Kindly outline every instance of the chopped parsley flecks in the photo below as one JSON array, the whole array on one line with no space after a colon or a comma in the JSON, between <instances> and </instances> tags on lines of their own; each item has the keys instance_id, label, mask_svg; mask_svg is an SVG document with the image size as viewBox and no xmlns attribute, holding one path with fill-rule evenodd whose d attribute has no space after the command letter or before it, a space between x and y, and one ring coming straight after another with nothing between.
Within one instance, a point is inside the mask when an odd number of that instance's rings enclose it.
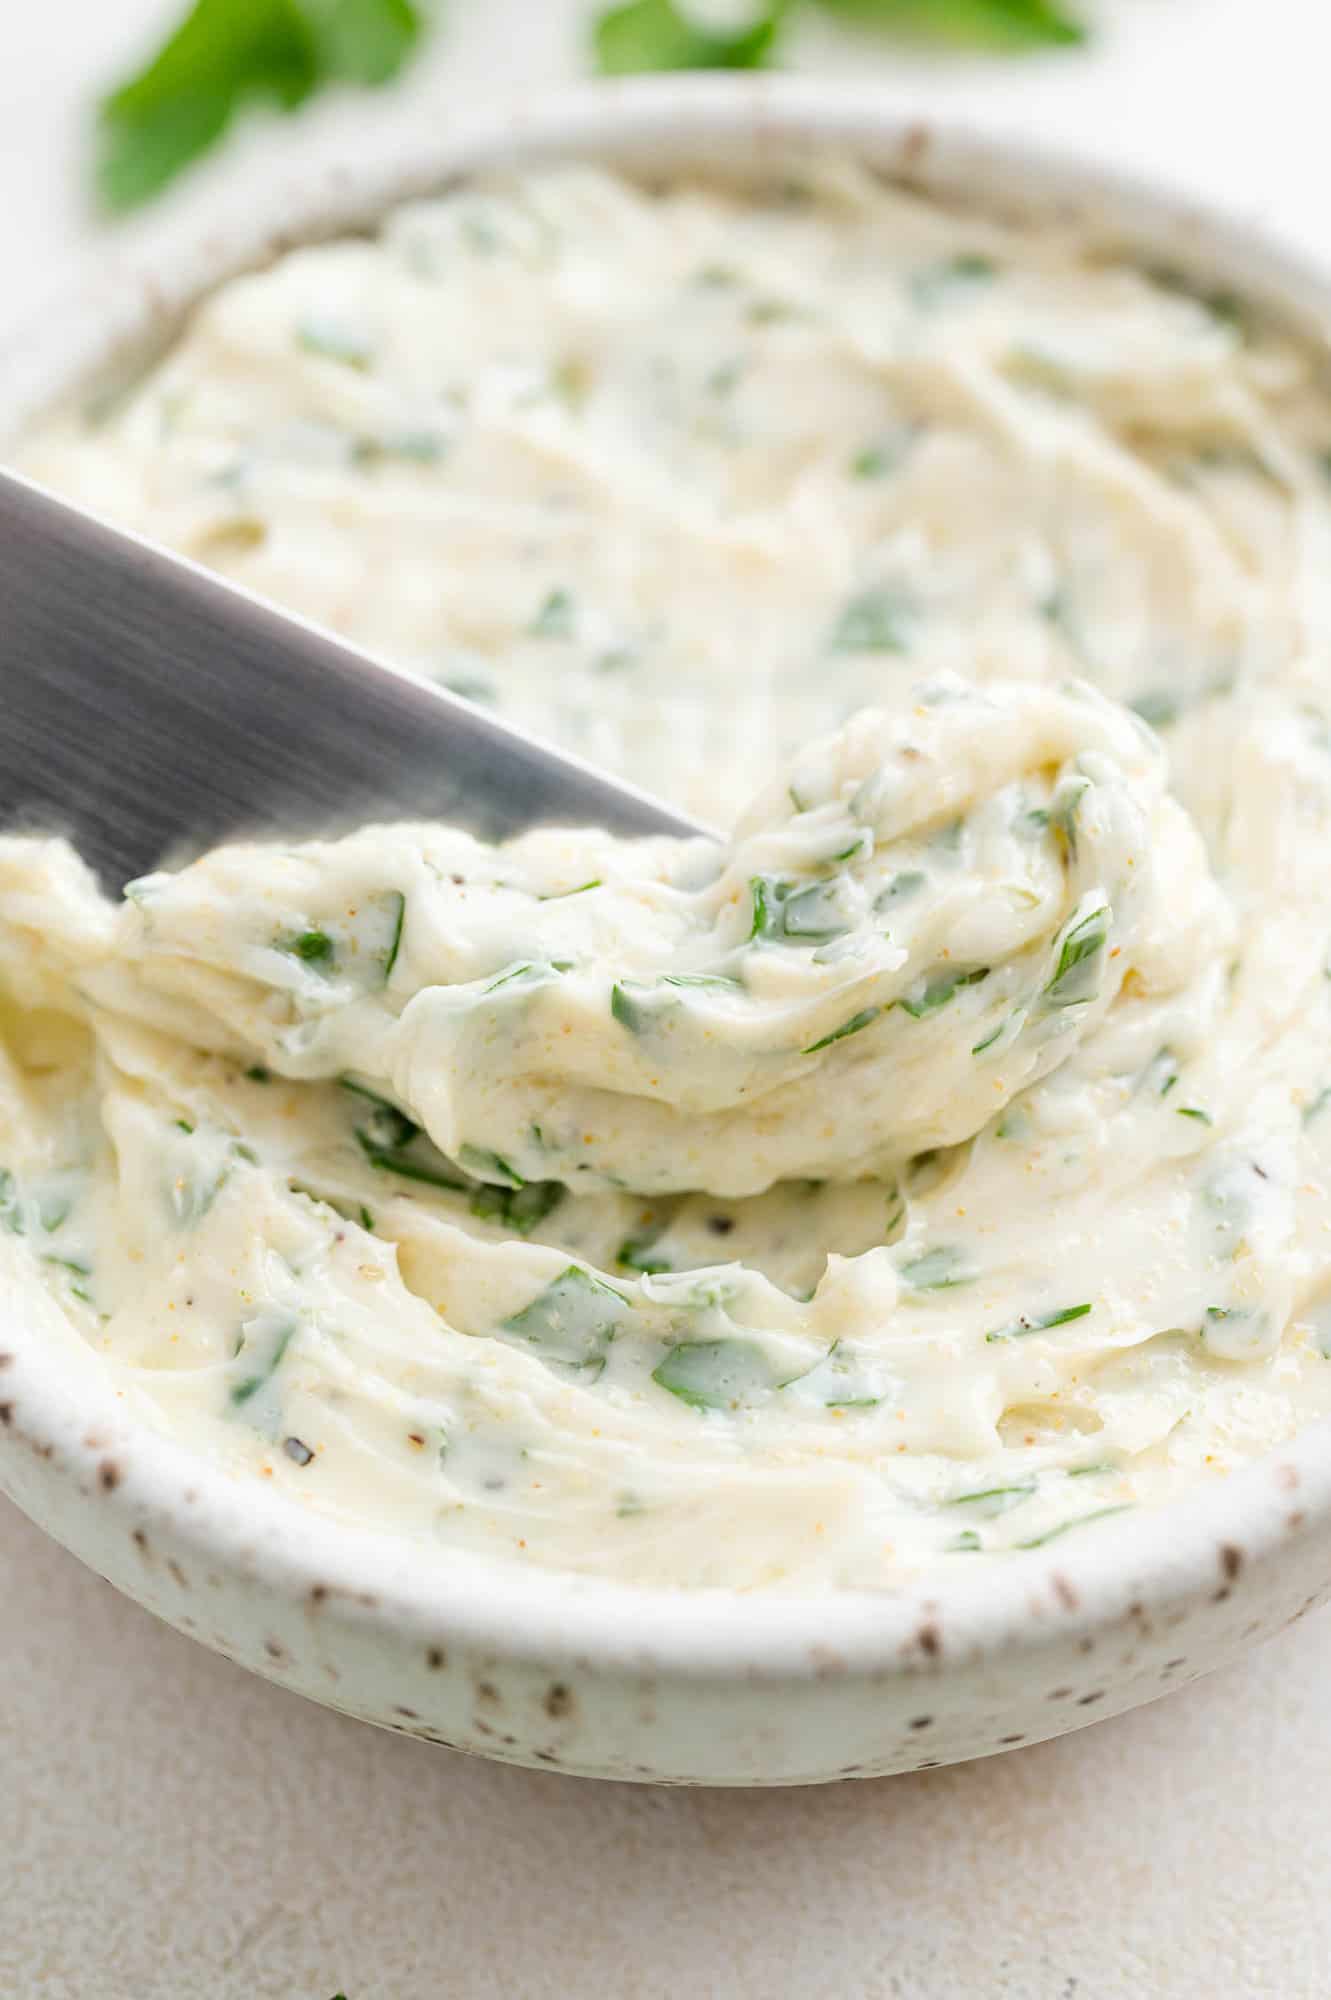
<instances>
[{"instance_id":1,"label":"chopped parsley flecks","mask_svg":"<svg viewBox=\"0 0 1331 2000\"><path fill-rule=\"evenodd\" d=\"M807 1054L818 1052L865 1029L881 1016L884 1011L882 1006L872 1006L860 1010L832 1031L804 1048L802 1053Z\"/></svg>"},{"instance_id":2,"label":"chopped parsley flecks","mask_svg":"<svg viewBox=\"0 0 1331 2000\"><path fill-rule=\"evenodd\" d=\"M530 1347L546 1365L583 1382L594 1381L604 1370L609 1346L632 1309L622 1295L580 1265L570 1265L525 1307L502 1321L500 1331L514 1345Z\"/></svg>"},{"instance_id":3,"label":"chopped parsley flecks","mask_svg":"<svg viewBox=\"0 0 1331 2000\"><path fill-rule=\"evenodd\" d=\"M550 591L540 605L528 628L530 636L553 640L568 640L575 636L576 614L574 601L567 589L557 588Z\"/></svg>"},{"instance_id":4,"label":"chopped parsley flecks","mask_svg":"<svg viewBox=\"0 0 1331 2000\"><path fill-rule=\"evenodd\" d=\"M305 352L322 359L332 361L360 372L369 371L374 359L374 348L367 334L345 323L323 315L310 314L300 321L296 330L297 345Z\"/></svg>"},{"instance_id":5,"label":"chopped parsley flecks","mask_svg":"<svg viewBox=\"0 0 1331 2000\"><path fill-rule=\"evenodd\" d=\"M489 1221L525 1238L564 1202L567 1192L561 1183L550 1181L532 1181L509 1186L483 1182L473 1190L469 1203L469 1212L480 1220Z\"/></svg>"},{"instance_id":6,"label":"chopped parsley flecks","mask_svg":"<svg viewBox=\"0 0 1331 2000\"><path fill-rule=\"evenodd\" d=\"M1096 998L1100 987L1103 955L1109 936L1111 913L1107 905L1100 905L1071 920L1057 943L1058 954L1053 975L1044 989L1043 998L1047 1006L1057 1008L1085 1003Z\"/></svg>"},{"instance_id":7,"label":"chopped parsley flecks","mask_svg":"<svg viewBox=\"0 0 1331 2000\"><path fill-rule=\"evenodd\" d=\"M1021 1504L1037 1491L1037 1482L1034 1478L969 1491L953 1496L942 1504L949 1508L966 1508L974 1517L984 1519L993 1518Z\"/></svg>"},{"instance_id":8,"label":"chopped parsley flecks","mask_svg":"<svg viewBox=\"0 0 1331 2000\"><path fill-rule=\"evenodd\" d=\"M902 1010L914 1019L921 1019L945 1006L961 989L978 983L989 977L989 967L967 969L943 968L923 977L898 1003Z\"/></svg>"},{"instance_id":9,"label":"chopped parsley flecks","mask_svg":"<svg viewBox=\"0 0 1331 2000\"><path fill-rule=\"evenodd\" d=\"M883 652L900 653L910 650L913 610L899 591L883 587L866 590L849 600L831 632L830 643L833 652Z\"/></svg>"},{"instance_id":10,"label":"chopped parsley flecks","mask_svg":"<svg viewBox=\"0 0 1331 2000\"><path fill-rule=\"evenodd\" d=\"M708 1340L686 1340L672 1346L652 1374L652 1380L680 1400L697 1408L718 1410L734 1408L779 1386L768 1352L755 1342L736 1338Z\"/></svg>"},{"instance_id":11,"label":"chopped parsley flecks","mask_svg":"<svg viewBox=\"0 0 1331 2000\"><path fill-rule=\"evenodd\" d=\"M397 963L402 943L406 910L406 899L402 892L391 892L392 925L390 938L384 960L384 983L389 980Z\"/></svg>"},{"instance_id":12,"label":"chopped parsley flecks","mask_svg":"<svg viewBox=\"0 0 1331 2000\"><path fill-rule=\"evenodd\" d=\"M1019 1339L1031 1334L1053 1329L1089 1315L1093 1309L1091 1303L1082 1303L1038 1315L1022 1316L1007 1325L987 1332L985 1338L988 1343Z\"/></svg>"},{"instance_id":13,"label":"chopped parsley flecks","mask_svg":"<svg viewBox=\"0 0 1331 2000\"><path fill-rule=\"evenodd\" d=\"M275 948L305 964L323 971L331 971L336 961L336 949L332 937L321 928L308 928L294 933L282 933L274 940Z\"/></svg>"},{"instance_id":14,"label":"chopped parsley flecks","mask_svg":"<svg viewBox=\"0 0 1331 2000\"><path fill-rule=\"evenodd\" d=\"M976 1273L967 1255L956 1246L939 1245L898 1266L900 1277L910 1291L927 1292L965 1285L974 1281Z\"/></svg>"}]
</instances>

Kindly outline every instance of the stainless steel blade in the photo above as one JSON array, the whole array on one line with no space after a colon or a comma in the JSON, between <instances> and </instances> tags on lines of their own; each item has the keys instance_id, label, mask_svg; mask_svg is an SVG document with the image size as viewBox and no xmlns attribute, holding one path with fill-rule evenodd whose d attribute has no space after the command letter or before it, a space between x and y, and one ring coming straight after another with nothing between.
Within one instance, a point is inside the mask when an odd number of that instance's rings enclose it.
<instances>
[{"instance_id":1,"label":"stainless steel blade","mask_svg":"<svg viewBox=\"0 0 1331 2000\"><path fill-rule=\"evenodd\" d=\"M13 474L0 473L0 820L10 826L65 833L113 889L181 851L194 853L222 838L262 831L312 836L386 818L431 818L498 840L537 825L596 825L624 835L710 832L647 795L531 739L458 697L411 678L192 564L77 511Z\"/></svg>"}]
</instances>

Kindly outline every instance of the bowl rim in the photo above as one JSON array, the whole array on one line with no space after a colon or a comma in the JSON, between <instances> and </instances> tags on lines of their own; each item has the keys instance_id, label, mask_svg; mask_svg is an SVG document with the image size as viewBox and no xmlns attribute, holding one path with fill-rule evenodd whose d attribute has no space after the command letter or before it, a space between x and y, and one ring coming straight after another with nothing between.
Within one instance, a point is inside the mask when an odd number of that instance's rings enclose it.
<instances>
[{"instance_id":1,"label":"bowl rim","mask_svg":"<svg viewBox=\"0 0 1331 2000\"><path fill-rule=\"evenodd\" d=\"M943 1566L894 1588L796 1593L645 1587L436 1546L340 1519L195 1454L168 1433L134 1417L95 1351L77 1381L68 1369L69 1344L23 1326L17 1289L0 1334L0 1446L37 1451L78 1487L68 1504L109 1506L128 1523L152 1520L195 1555L296 1600L331 1598L345 1616L415 1638L449 1637L514 1658L571 1660L585 1671L650 1671L706 1678L808 1679L835 1657L843 1671L874 1675L938 1661L940 1631L952 1661L1045 1638L1038 1604L1056 1592L1064 1634L1214 1587L1331 1513L1331 1418L1308 1424L1281 1447L1211 1485L1102 1525L1094 1537L951 1573ZM1264 228L1224 218L1192 199L991 125L961 129L876 86L765 76L636 79L563 88L525 102L451 113L446 136L431 116L390 122L388 142L354 170L336 159L277 186L261 213L221 210L209 227L188 216L126 264L93 270L0 344L0 438L11 437L121 356L153 344L199 296L288 247L369 226L391 207L462 177L579 156L638 173L712 167L740 178L795 147L848 153L906 184L983 209L1078 216L1137 254L1171 252L1187 268L1225 279L1324 346L1331 328L1331 279Z\"/></svg>"}]
</instances>

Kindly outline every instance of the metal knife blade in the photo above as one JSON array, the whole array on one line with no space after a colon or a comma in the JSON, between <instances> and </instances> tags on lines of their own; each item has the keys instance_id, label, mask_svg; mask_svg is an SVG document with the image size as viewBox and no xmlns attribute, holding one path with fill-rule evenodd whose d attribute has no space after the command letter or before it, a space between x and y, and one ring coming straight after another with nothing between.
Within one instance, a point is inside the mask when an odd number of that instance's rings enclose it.
<instances>
[{"instance_id":1,"label":"metal knife blade","mask_svg":"<svg viewBox=\"0 0 1331 2000\"><path fill-rule=\"evenodd\" d=\"M113 890L169 858L195 853L223 838L259 833L317 836L373 820L422 818L457 824L485 839L501 839L538 825L594 825L622 835L710 833L646 794L528 737L459 697L414 679L187 561L66 505L16 474L0 472L0 817L9 827L65 833Z\"/></svg>"}]
</instances>

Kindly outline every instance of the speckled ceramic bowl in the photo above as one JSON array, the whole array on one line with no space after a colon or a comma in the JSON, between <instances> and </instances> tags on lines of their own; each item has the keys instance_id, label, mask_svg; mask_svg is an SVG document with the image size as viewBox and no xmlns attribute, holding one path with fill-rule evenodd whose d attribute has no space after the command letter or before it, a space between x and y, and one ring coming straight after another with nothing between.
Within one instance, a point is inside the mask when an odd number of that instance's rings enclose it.
<instances>
[{"instance_id":1,"label":"speckled ceramic bowl","mask_svg":"<svg viewBox=\"0 0 1331 2000\"><path fill-rule=\"evenodd\" d=\"M1130 1514L1064 1546L978 1564L947 1565L921 1590L802 1599L648 1592L510 1568L344 1526L190 1456L170 1440L130 1421L95 1356L16 1288L0 1297L0 1488L93 1568L176 1627L285 1686L386 1727L485 1755L592 1775L683 1783L783 1784L922 1768L1043 1739L1150 1699L1218 1665L1331 1596L1331 1427L1315 1426L1277 1455L1164 1511ZM1017 145L946 132L893 115L875 95L843 86L717 77L581 89L524 110L439 121L444 133L395 127L391 145L272 197L265 213L164 242L146 271L105 271L0 359L0 435L12 435L42 406L142 360L200 291L291 242L363 225L400 199L494 164L582 154L650 172L706 163L739 175L771 168L793 147L829 142L927 190L1037 216L1075 211L1109 238L1255 296L1321 340L1331 322L1331 287L1263 240L1151 193Z\"/></svg>"}]
</instances>

